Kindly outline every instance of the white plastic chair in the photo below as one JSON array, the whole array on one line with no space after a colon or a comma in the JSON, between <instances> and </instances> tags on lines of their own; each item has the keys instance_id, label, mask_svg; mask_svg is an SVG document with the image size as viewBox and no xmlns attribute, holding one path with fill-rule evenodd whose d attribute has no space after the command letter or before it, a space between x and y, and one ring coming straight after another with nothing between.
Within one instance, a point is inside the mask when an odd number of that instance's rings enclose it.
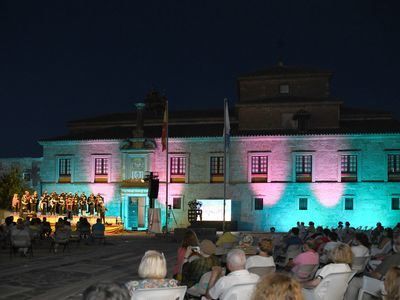
<instances>
[{"instance_id":1,"label":"white plastic chair","mask_svg":"<svg viewBox=\"0 0 400 300\"><path fill-rule=\"evenodd\" d=\"M183 300L186 292L187 287L185 286L179 286L181 287L159 288L137 289L132 294L131 299L134 300Z\"/></svg>"},{"instance_id":2,"label":"white plastic chair","mask_svg":"<svg viewBox=\"0 0 400 300\"><path fill-rule=\"evenodd\" d=\"M250 284L240 284L232 286L229 290L220 300L250 300L255 289L256 285L256 283L252 283Z\"/></svg>"},{"instance_id":3,"label":"white plastic chair","mask_svg":"<svg viewBox=\"0 0 400 300\"><path fill-rule=\"evenodd\" d=\"M381 298L381 293L383 285L383 281L370 277L366 276L363 276L363 283L358 295L358 300L362 300L364 294L368 294L373 296L376 297Z\"/></svg>"},{"instance_id":4,"label":"white plastic chair","mask_svg":"<svg viewBox=\"0 0 400 300\"><path fill-rule=\"evenodd\" d=\"M212 271L209 271L202 275L199 282L194 285L188 289L187 290L187 294L191 296L197 297L201 297L201 296L206 294L207 289L211 276Z\"/></svg>"},{"instance_id":5,"label":"white plastic chair","mask_svg":"<svg viewBox=\"0 0 400 300\"><path fill-rule=\"evenodd\" d=\"M295 272L294 273L292 268L292 271L294 276L297 280L301 282L308 281L314 278L314 276L319 267L319 265L317 264L306 264L304 265L299 265Z\"/></svg>"},{"instance_id":6,"label":"white plastic chair","mask_svg":"<svg viewBox=\"0 0 400 300\"><path fill-rule=\"evenodd\" d=\"M260 277L270 273L274 273L276 269L276 267L274 266L268 266L264 267L254 267L248 268L248 271L255 274L259 275Z\"/></svg>"},{"instance_id":7,"label":"white plastic chair","mask_svg":"<svg viewBox=\"0 0 400 300\"><path fill-rule=\"evenodd\" d=\"M318 286L313 289L307 289L303 288L303 293L304 299L309 300L338 300L343 299L348 286L348 283L351 279L354 276L355 272L345 272L341 273L333 273L328 275L324 278L322 280L318 285Z\"/></svg>"}]
</instances>

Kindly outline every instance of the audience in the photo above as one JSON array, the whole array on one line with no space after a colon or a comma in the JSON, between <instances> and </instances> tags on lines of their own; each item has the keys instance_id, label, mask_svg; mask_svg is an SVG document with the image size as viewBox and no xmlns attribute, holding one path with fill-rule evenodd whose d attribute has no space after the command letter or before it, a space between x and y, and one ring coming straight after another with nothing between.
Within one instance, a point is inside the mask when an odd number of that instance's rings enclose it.
<instances>
[{"instance_id":1,"label":"audience","mask_svg":"<svg viewBox=\"0 0 400 300\"><path fill-rule=\"evenodd\" d=\"M350 265L352 261L352 255L351 248L346 244L339 244L331 253L331 258L333 262L323 267L322 269L318 270L315 279L303 283L303 286L307 288L314 288L320 284L321 280L330 274L334 273L349 272L351 271Z\"/></svg>"},{"instance_id":2,"label":"audience","mask_svg":"<svg viewBox=\"0 0 400 300\"><path fill-rule=\"evenodd\" d=\"M215 244L209 240L203 240L200 244L200 248L195 248L189 247L186 253L182 270L182 279L181 283L189 288L195 284L199 282L202 276L203 275L211 270L213 266L219 266L220 262L218 258L214 255L216 248Z\"/></svg>"},{"instance_id":3,"label":"audience","mask_svg":"<svg viewBox=\"0 0 400 300\"><path fill-rule=\"evenodd\" d=\"M301 287L298 281L292 278L287 275L280 273L272 273L274 274L269 274L262 278L258 283L252 297L253 300L304 300Z\"/></svg>"},{"instance_id":4,"label":"audience","mask_svg":"<svg viewBox=\"0 0 400 300\"><path fill-rule=\"evenodd\" d=\"M144 255L139 266L138 271L138 275L143 279L139 281L130 281L126 283L126 285L131 294L137 289L157 288L168 287L178 287L178 282L174 279L166 279L167 271L167 266L164 254L153 250L148 250Z\"/></svg>"},{"instance_id":5,"label":"audience","mask_svg":"<svg viewBox=\"0 0 400 300\"><path fill-rule=\"evenodd\" d=\"M101 282L90 286L84 291L83 296L83 300L130 300L131 298L128 289L124 285L120 285L116 283Z\"/></svg>"},{"instance_id":6,"label":"audience","mask_svg":"<svg viewBox=\"0 0 400 300\"><path fill-rule=\"evenodd\" d=\"M383 293L385 297L383 298L390 300L399 300L400 298L400 266L394 266L390 268L386 274L384 282L384 289Z\"/></svg>"},{"instance_id":7,"label":"audience","mask_svg":"<svg viewBox=\"0 0 400 300\"><path fill-rule=\"evenodd\" d=\"M274 259L272 256L273 248L273 244L271 240L269 239L263 239L258 243L259 251L258 255L251 256L247 259L246 264L246 269L248 269L254 267L266 267L275 266Z\"/></svg>"},{"instance_id":8,"label":"audience","mask_svg":"<svg viewBox=\"0 0 400 300\"><path fill-rule=\"evenodd\" d=\"M178 280L182 280L182 267L184 262L186 251L187 251L189 247L195 247L199 246L199 242L197 236L195 232L190 229L186 231L182 241L182 243L177 252L177 261L173 269L173 277Z\"/></svg>"},{"instance_id":9,"label":"audience","mask_svg":"<svg viewBox=\"0 0 400 300\"><path fill-rule=\"evenodd\" d=\"M206 298L210 299L214 299L223 298L224 296L231 287L238 284L242 284L255 283L259 280L259 276L255 274L250 273L245 269L246 263L246 256L244 252L240 249L234 249L229 251L227 255L227 267L230 272L227 276L223 276L223 271L221 267L215 265L212 269L212 272L206 294Z\"/></svg>"}]
</instances>

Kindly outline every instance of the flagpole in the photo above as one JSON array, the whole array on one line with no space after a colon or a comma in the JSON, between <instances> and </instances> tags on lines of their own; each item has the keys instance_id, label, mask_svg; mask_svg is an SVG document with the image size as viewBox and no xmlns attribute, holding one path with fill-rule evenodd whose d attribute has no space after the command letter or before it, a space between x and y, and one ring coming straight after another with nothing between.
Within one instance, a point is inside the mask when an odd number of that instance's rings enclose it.
<instances>
[{"instance_id":1,"label":"flagpole","mask_svg":"<svg viewBox=\"0 0 400 300\"><path fill-rule=\"evenodd\" d=\"M225 232L226 225L225 222L226 215L225 217L226 203L226 196L227 188L226 184L227 176L227 140L226 123L227 125L226 118L227 118L226 113L227 102L227 98L225 98L224 101L224 189L223 208L223 232Z\"/></svg>"},{"instance_id":2,"label":"flagpole","mask_svg":"<svg viewBox=\"0 0 400 300\"><path fill-rule=\"evenodd\" d=\"M168 197L169 193L168 193L169 165L169 155L168 157L169 149L169 124L168 105L168 100L166 100L165 109L167 115L166 132L166 203L166 224L165 222L166 233L168 236Z\"/></svg>"}]
</instances>

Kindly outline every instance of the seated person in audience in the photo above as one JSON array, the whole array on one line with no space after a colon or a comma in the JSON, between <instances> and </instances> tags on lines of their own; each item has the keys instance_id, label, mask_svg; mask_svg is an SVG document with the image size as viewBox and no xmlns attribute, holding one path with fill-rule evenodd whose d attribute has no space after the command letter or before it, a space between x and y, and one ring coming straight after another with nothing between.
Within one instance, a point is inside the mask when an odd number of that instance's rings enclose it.
<instances>
[{"instance_id":1,"label":"seated person in audience","mask_svg":"<svg viewBox=\"0 0 400 300\"><path fill-rule=\"evenodd\" d=\"M384 299L392 300L391 299L397 300L400 299L400 266L392 266L388 271L385 276L384 284L384 288L382 292L382 294L385 296Z\"/></svg>"},{"instance_id":2,"label":"seated person in audience","mask_svg":"<svg viewBox=\"0 0 400 300\"><path fill-rule=\"evenodd\" d=\"M177 252L177 261L173 269L173 277L178 280L182 280L182 268L186 252L189 246L190 247L194 247L199 246L199 242L197 236L195 232L189 229L186 231L182 241L182 243Z\"/></svg>"},{"instance_id":3,"label":"seated person in audience","mask_svg":"<svg viewBox=\"0 0 400 300\"><path fill-rule=\"evenodd\" d=\"M237 241L237 237L230 232L229 231L225 231L219 238L216 243L216 246L219 247L224 247L224 244L232 244L232 245L236 243Z\"/></svg>"},{"instance_id":4,"label":"seated person in audience","mask_svg":"<svg viewBox=\"0 0 400 300\"><path fill-rule=\"evenodd\" d=\"M42 229L41 234L43 236L50 236L52 229L50 223L48 222L46 217L43 217L42 225Z\"/></svg>"},{"instance_id":5,"label":"seated person in audience","mask_svg":"<svg viewBox=\"0 0 400 300\"><path fill-rule=\"evenodd\" d=\"M259 251L258 255L251 256L247 258L246 265L246 269L248 269L254 267L266 267L275 266L274 260L272 256L273 246L272 241L269 239L263 239L258 243Z\"/></svg>"},{"instance_id":6,"label":"seated person in audience","mask_svg":"<svg viewBox=\"0 0 400 300\"><path fill-rule=\"evenodd\" d=\"M132 295L134 290L139 289L155 288L178 287L178 282L174 279L166 279L167 271L167 266L165 258L163 254L157 251L151 250L145 252L138 269L138 275L143 279L139 281L130 281L125 284Z\"/></svg>"},{"instance_id":7,"label":"seated person in audience","mask_svg":"<svg viewBox=\"0 0 400 300\"><path fill-rule=\"evenodd\" d=\"M130 300L131 298L128 289L124 285L120 285L116 283L106 282L100 282L90 286L84 291L83 296L83 300Z\"/></svg>"},{"instance_id":8,"label":"seated person in audience","mask_svg":"<svg viewBox=\"0 0 400 300\"><path fill-rule=\"evenodd\" d=\"M315 246L315 244L313 240L307 240L303 246L303 248L304 252L303 252L298 255L292 260L289 261L287 266L292 272L296 278L300 280L303 279L303 280L309 276L310 276L309 272L305 273L300 270L302 265L319 265L319 257L318 253L314 250Z\"/></svg>"},{"instance_id":9,"label":"seated person in audience","mask_svg":"<svg viewBox=\"0 0 400 300\"><path fill-rule=\"evenodd\" d=\"M392 244L393 236L393 230L390 228L385 228L382 233L381 237L379 239L378 245L374 246L372 246L371 251L371 255L374 256L381 254L385 254L388 252L384 250L387 249L388 246Z\"/></svg>"},{"instance_id":10,"label":"seated person in audience","mask_svg":"<svg viewBox=\"0 0 400 300\"><path fill-rule=\"evenodd\" d=\"M301 239L299 237L299 230L297 227L293 227L290 232L289 237L287 238L283 241L285 246L285 248L284 246L285 251L290 247L288 246L297 245L302 245L303 243Z\"/></svg>"},{"instance_id":11,"label":"seated person in audience","mask_svg":"<svg viewBox=\"0 0 400 300\"><path fill-rule=\"evenodd\" d=\"M208 240L203 240L200 244L199 250L198 248L189 247L185 255L184 263L182 269L182 279L181 284L185 285L189 288L200 281L202 275L210 271L213 266L219 266L220 262L215 255L216 247L212 241Z\"/></svg>"},{"instance_id":12,"label":"seated person in audience","mask_svg":"<svg viewBox=\"0 0 400 300\"><path fill-rule=\"evenodd\" d=\"M24 225L23 220L19 218L15 227L10 233L10 237L11 245L14 247L18 248L22 255L26 255L29 247L30 247L31 243L31 237L29 231Z\"/></svg>"},{"instance_id":13,"label":"seated person in audience","mask_svg":"<svg viewBox=\"0 0 400 300\"><path fill-rule=\"evenodd\" d=\"M257 285L255 290L252 296L252 299L257 300L303 300L303 296L301 287L299 283L294 279L285 274L279 273L272 273L274 274L269 274L261 278Z\"/></svg>"},{"instance_id":14,"label":"seated person in audience","mask_svg":"<svg viewBox=\"0 0 400 300\"><path fill-rule=\"evenodd\" d=\"M320 256L320 262L324 264L326 264L327 263L330 256L331 251L337 247L337 246L342 243L338 241L338 235L336 232L332 231L329 233L329 237L330 241L325 244L322 250L322 254Z\"/></svg>"},{"instance_id":15,"label":"seated person in audience","mask_svg":"<svg viewBox=\"0 0 400 300\"><path fill-rule=\"evenodd\" d=\"M369 240L366 234L362 233L356 233L354 238L352 242L351 249L354 257L365 257L370 255L369 245L370 246Z\"/></svg>"},{"instance_id":16,"label":"seated person in audience","mask_svg":"<svg viewBox=\"0 0 400 300\"><path fill-rule=\"evenodd\" d=\"M378 243L381 236L384 230L384 228L380 222L379 221L376 225L376 228L373 229L371 233L371 243L374 244Z\"/></svg>"},{"instance_id":17,"label":"seated person in audience","mask_svg":"<svg viewBox=\"0 0 400 300\"><path fill-rule=\"evenodd\" d=\"M339 244L331 253L331 259L333 262L323 267L322 269L318 270L315 279L303 283L304 288L314 288L318 286L322 279L330 274L335 273L350 272L351 270L350 266L352 261L352 254L350 246L346 244Z\"/></svg>"},{"instance_id":18,"label":"seated person in audience","mask_svg":"<svg viewBox=\"0 0 400 300\"><path fill-rule=\"evenodd\" d=\"M105 227L100 218L97 218L96 222L93 226L92 224L92 234L100 234L104 235Z\"/></svg>"},{"instance_id":19,"label":"seated person in audience","mask_svg":"<svg viewBox=\"0 0 400 300\"><path fill-rule=\"evenodd\" d=\"M69 240L71 236L71 226L67 223L68 224L64 224L64 221L61 217L57 223L56 229L54 233L54 242L53 240L54 246L54 252L57 252L59 244L63 244L68 243Z\"/></svg>"},{"instance_id":20,"label":"seated person in audience","mask_svg":"<svg viewBox=\"0 0 400 300\"><path fill-rule=\"evenodd\" d=\"M90 225L88 221L85 217L80 217L80 220L77 225L77 230L78 230L80 234L80 238L88 238L90 235Z\"/></svg>"},{"instance_id":21,"label":"seated person in audience","mask_svg":"<svg viewBox=\"0 0 400 300\"><path fill-rule=\"evenodd\" d=\"M243 250L239 249L234 249L229 251L227 255L227 267L230 272L227 276L222 276L222 268L218 266L213 267L209 283L206 294L206 298L210 299L214 299L223 298L232 286L240 284L246 284L255 283L259 280L259 276L255 274L249 272L245 269L246 263L246 256Z\"/></svg>"},{"instance_id":22,"label":"seated person in audience","mask_svg":"<svg viewBox=\"0 0 400 300\"><path fill-rule=\"evenodd\" d=\"M322 229L322 235L317 236L314 240L315 244L315 250L319 253L321 253L325 245L326 244L331 241L330 240L329 235L331 231L329 229L325 228L326 229Z\"/></svg>"}]
</instances>

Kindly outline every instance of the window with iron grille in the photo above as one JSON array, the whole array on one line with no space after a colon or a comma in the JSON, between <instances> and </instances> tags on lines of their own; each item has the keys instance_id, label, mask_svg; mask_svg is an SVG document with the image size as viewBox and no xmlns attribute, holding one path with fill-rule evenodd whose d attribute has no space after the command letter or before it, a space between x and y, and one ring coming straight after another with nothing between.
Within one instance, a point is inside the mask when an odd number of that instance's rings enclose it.
<instances>
[{"instance_id":1,"label":"window with iron grille","mask_svg":"<svg viewBox=\"0 0 400 300\"><path fill-rule=\"evenodd\" d=\"M171 157L170 162L170 174L171 176L176 175L185 175L186 171L186 157Z\"/></svg>"},{"instance_id":2,"label":"window with iron grille","mask_svg":"<svg viewBox=\"0 0 400 300\"><path fill-rule=\"evenodd\" d=\"M312 171L312 156L310 155L296 155L296 174L299 175L311 175Z\"/></svg>"},{"instance_id":3,"label":"window with iron grille","mask_svg":"<svg viewBox=\"0 0 400 300\"><path fill-rule=\"evenodd\" d=\"M354 200L353 198L345 198L345 210L353 210Z\"/></svg>"},{"instance_id":4,"label":"window with iron grille","mask_svg":"<svg viewBox=\"0 0 400 300\"><path fill-rule=\"evenodd\" d=\"M342 173L353 174L357 175L357 156L355 155L341 155L341 171Z\"/></svg>"},{"instance_id":5,"label":"window with iron grille","mask_svg":"<svg viewBox=\"0 0 400 300\"><path fill-rule=\"evenodd\" d=\"M108 175L108 159L106 158L95 158L95 175Z\"/></svg>"},{"instance_id":6,"label":"window with iron grille","mask_svg":"<svg viewBox=\"0 0 400 300\"><path fill-rule=\"evenodd\" d=\"M173 209L181 209L181 205L182 199L181 197L173 197Z\"/></svg>"},{"instance_id":7,"label":"window with iron grille","mask_svg":"<svg viewBox=\"0 0 400 300\"><path fill-rule=\"evenodd\" d=\"M263 198L254 198L254 210L263 210Z\"/></svg>"},{"instance_id":8,"label":"window with iron grille","mask_svg":"<svg viewBox=\"0 0 400 300\"><path fill-rule=\"evenodd\" d=\"M223 176L224 174L224 157L211 157L210 160L211 172L211 176Z\"/></svg>"},{"instance_id":9,"label":"window with iron grille","mask_svg":"<svg viewBox=\"0 0 400 300\"><path fill-rule=\"evenodd\" d=\"M308 208L308 198L299 198L299 210L307 210Z\"/></svg>"},{"instance_id":10,"label":"window with iron grille","mask_svg":"<svg viewBox=\"0 0 400 300\"><path fill-rule=\"evenodd\" d=\"M389 154L388 157L388 177L389 181L400 181L400 154Z\"/></svg>"},{"instance_id":11,"label":"window with iron grille","mask_svg":"<svg viewBox=\"0 0 400 300\"><path fill-rule=\"evenodd\" d=\"M268 170L268 157L266 156L252 156L251 159L251 173L254 174L267 174Z\"/></svg>"},{"instance_id":12,"label":"window with iron grille","mask_svg":"<svg viewBox=\"0 0 400 300\"><path fill-rule=\"evenodd\" d=\"M391 209L394 210L400 210L400 199L399 197L395 197L391 199Z\"/></svg>"},{"instance_id":13,"label":"window with iron grille","mask_svg":"<svg viewBox=\"0 0 400 300\"><path fill-rule=\"evenodd\" d=\"M67 158L68 159L59 159L59 176L70 176L71 174L71 159Z\"/></svg>"}]
</instances>

